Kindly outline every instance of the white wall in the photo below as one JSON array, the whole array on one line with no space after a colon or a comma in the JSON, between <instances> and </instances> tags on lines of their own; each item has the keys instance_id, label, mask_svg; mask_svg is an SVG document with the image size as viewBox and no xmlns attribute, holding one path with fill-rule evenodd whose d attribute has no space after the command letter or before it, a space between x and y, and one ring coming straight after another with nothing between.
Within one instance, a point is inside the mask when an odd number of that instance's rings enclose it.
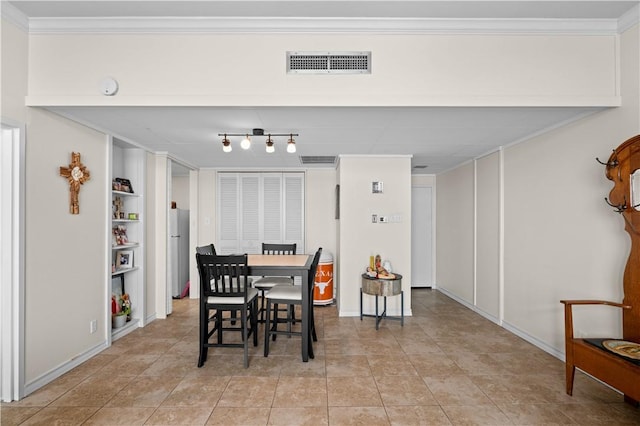
<instances>
[{"instance_id":1,"label":"white wall","mask_svg":"<svg viewBox=\"0 0 640 426\"><path fill-rule=\"evenodd\" d=\"M595 157L607 158L611 151L626 139L640 133L639 81L640 75L640 40L637 26L621 36L621 90L624 105L619 109L607 111L521 144L506 149L504 153L505 193L505 322L563 353L563 315L559 299L601 298L622 301L622 274L628 255L629 239L623 230L623 221L603 200L613 186L605 177L604 167L595 162ZM576 333L590 332L594 335L609 335L619 332L619 312L607 311L612 313L603 317L594 314L576 319ZM590 309L591 314L599 309Z\"/></svg>"},{"instance_id":2,"label":"white wall","mask_svg":"<svg viewBox=\"0 0 640 426\"><path fill-rule=\"evenodd\" d=\"M548 105L617 105L616 35L480 35L394 34L372 35L337 34L36 34L30 36L29 104L146 105L211 105L234 106L259 105L327 105L331 106L384 105ZM286 75L286 51L342 51L346 50L371 50L373 72L369 75ZM105 97L98 92L98 84L107 75L119 80L120 88L117 96ZM260 67L247 66L247 58Z\"/></svg>"},{"instance_id":3,"label":"white wall","mask_svg":"<svg viewBox=\"0 0 640 426\"><path fill-rule=\"evenodd\" d=\"M436 246L436 287L444 292L452 294L466 302L473 304L474 298L474 271L473 267L474 243L474 224L473 220L474 200L473 185L474 167L472 162L437 176L436 213L437 217Z\"/></svg>"},{"instance_id":4,"label":"white wall","mask_svg":"<svg viewBox=\"0 0 640 426\"><path fill-rule=\"evenodd\" d=\"M402 285L405 301L405 314L410 316L411 298L410 289L411 279L411 156L340 156L339 168L340 200L340 236L339 243L340 261L338 267L339 297L339 315L344 316L359 316L360 312L359 300L360 295L361 277L369 263L369 256L380 254L383 260L389 260L395 271L403 276ZM372 214L389 217L396 214L402 217L401 223L372 223ZM400 297L393 297L388 299L389 315L397 315L400 311ZM380 194L372 194L372 181L383 181L384 192ZM373 309L375 298L365 297L364 310L371 313Z\"/></svg>"},{"instance_id":5,"label":"white wall","mask_svg":"<svg viewBox=\"0 0 640 426\"><path fill-rule=\"evenodd\" d=\"M24 106L24 98L27 93L28 45L28 38L26 32L20 29L13 24L3 19L0 26L1 34L0 38L1 48L1 61L2 65L1 72L1 105L0 112L3 117L10 118L19 123L26 123L26 109Z\"/></svg>"},{"instance_id":6,"label":"white wall","mask_svg":"<svg viewBox=\"0 0 640 426\"><path fill-rule=\"evenodd\" d=\"M499 168L504 167L504 258L504 291L504 315L499 320L507 328L559 357L564 353L564 323L561 299L603 299L622 301L622 276L629 250L629 240L622 218L603 202L613 186L605 177L605 169L595 161L596 157L607 159L612 150L628 138L640 133L640 41L638 25L620 36L620 88L622 107L602 112L504 149L502 163L495 156L477 160L477 181L467 165L438 176L438 285L473 308L485 313L493 310L479 290L477 305L470 300L475 278L479 284L487 277L494 275L497 259L478 256L477 264L467 255L470 247L468 237L475 232L471 222L477 221L477 251L495 252L495 222L490 211L496 209L496 196L499 192ZM621 335L620 313L603 307L576 309L575 331L579 335ZM478 214L474 216L470 207L474 196L478 199ZM487 288L488 294L494 297L495 289ZM461 236L459 227L466 228ZM475 181L478 191L472 191ZM478 274L473 276L474 266Z\"/></svg>"},{"instance_id":7,"label":"white wall","mask_svg":"<svg viewBox=\"0 0 640 426\"><path fill-rule=\"evenodd\" d=\"M500 187L501 179L500 152L496 152L476 160L476 238L476 275L475 302L477 307L488 316L495 320L499 319L500 309L500 248L501 202Z\"/></svg>"},{"instance_id":8,"label":"white wall","mask_svg":"<svg viewBox=\"0 0 640 426\"><path fill-rule=\"evenodd\" d=\"M106 224L109 217L107 170L108 145L105 135L41 110L25 108L24 101L27 91L28 39L25 32L3 19L2 24L2 117L14 122L26 124L26 160L28 177L26 181L25 302L25 384L27 394L65 371L65 367L70 361L106 345L107 336L105 288L108 271L107 249L109 231ZM65 178L59 176L59 167L70 164L72 151L80 152L82 161L91 172L91 179L82 186L79 196L80 215L69 214L69 185ZM89 334L89 322L97 319L97 333Z\"/></svg>"},{"instance_id":9,"label":"white wall","mask_svg":"<svg viewBox=\"0 0 640 426\"><path fill-rule=\"evenodd\" d=\"M308 169L305 174L306 187L305 192L305 210L306 236L305 243L307 252L312 253L319 247L323 247L323 253L330 252L335 259L336 253L336 231L335 208L335 199L336 173L335 169Z\"/></svg>"},{"instance_id":10,"label":"white wall","mask_svg":"<svg viewBox=\"0 0 640 426\"><path fill-rule=\"evenodd\" d=\"M107 329L105 325L107 304L105 298L105 278L110 271L106 251L109 243L106 223L112 207L107 202L110 172L105 161L108 156L108 143L104 135L42 110L31 108L28 112L26 154L28 173L26 184L26 279L25 289L26 311L26 386L93 347L105 342ZM69 214L69 185L66 179L59 176L59 167L69 165L72 151L80 152L82 161L92 176L82 187L79 195L80 215ZM89 334L89 322L95 319L98 325L96 334Z\"/></svg>"}]
</instances>

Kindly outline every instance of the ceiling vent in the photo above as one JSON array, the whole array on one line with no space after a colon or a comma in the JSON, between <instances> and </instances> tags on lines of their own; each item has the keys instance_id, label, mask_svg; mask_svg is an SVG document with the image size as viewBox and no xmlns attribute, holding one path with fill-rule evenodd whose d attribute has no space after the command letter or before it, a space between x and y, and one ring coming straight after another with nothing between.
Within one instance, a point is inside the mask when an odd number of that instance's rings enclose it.
<instances>
[{"instance_id":1,"label":"ceiling vent","mask_svg":"<svg viewBox=\"0 0 640 426\"><path fill-rule=\"evenodd\" d=\"M300 160L302 164L308 165L313 164L336 164L336 156L299 156Z\"/></svg>"},{"instance_id":2,"label":"ceiling vent","mask_svg":"<svg viewBox=\"0 0 640 426\"><path fill-rule=\"evenodd\" d=\"M368 52L287 52L287 74L371 74L371 51Z\"/></svg>"}]
</instances>

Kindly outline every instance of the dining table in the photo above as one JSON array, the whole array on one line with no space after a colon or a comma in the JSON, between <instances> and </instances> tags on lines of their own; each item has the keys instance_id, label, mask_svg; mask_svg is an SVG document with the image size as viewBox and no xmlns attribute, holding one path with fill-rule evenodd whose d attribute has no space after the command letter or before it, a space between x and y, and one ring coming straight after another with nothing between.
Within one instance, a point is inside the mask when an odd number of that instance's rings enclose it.
<instances>
[{"instance_id":1,"label":"dining table","mask_svg":"<svg viewBox=\"0 0 640 426\"><path fill-rule=\"evenodd\" d=\"M311 344L310 327L310 309L312 309L310 298L311 297L309 288L310 282L309 275L314 256L305 254L286 255L248 254L247 264L248 268L248 274L252 276L300 276L302 288L301 325L302 334L301 350L303 362L308 362Z\"/></svg>"}]
</instances>

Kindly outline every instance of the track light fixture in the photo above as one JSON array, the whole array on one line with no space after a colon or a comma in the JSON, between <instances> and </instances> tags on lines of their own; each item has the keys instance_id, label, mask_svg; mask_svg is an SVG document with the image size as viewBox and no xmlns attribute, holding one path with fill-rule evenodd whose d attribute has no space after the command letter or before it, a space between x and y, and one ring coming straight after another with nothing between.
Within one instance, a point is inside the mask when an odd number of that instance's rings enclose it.
<instances>
[{"instance_id":1,"label":"track light fixture","mask_svg":"<svg viewBox=\"0 0 640 426\"><path fill-rule=\"evenodd\" d=\"M287 152L290 153L294 153L296 152L296 148L295 141L293 138L293 134L290 134L290 137L287 143Z\"/></svg>"},{"instance_id":2,"label":"track light fixture","mask_svg":"<svg viewBox=\"0 0 640 426\"><path fill-rule=\"evenodd\" d=\"M223 137L222 141L223 145L223 152L232 152L231 142L228 137L232 137L239 136L243 138L240 144L241 148L245 149L249 149L251 145L251 137L260 136L266 136L266 152L271 153L275 152L274 139L273 141L272 136L279 137L283 136L288 137L287 146L287 153L296 153L296 147L294 137L299 135L293 133L285 134L279 134L273 133L265 134L264 130L259 128L254 128L251 133L240 133L234 134L230 133L218 134L218 136Z\"/></svg>"},{"instance_id":3,"label":"track light fixture","mask_svg":"<svg viewBox=\"0 0 640 426\"><path fill-rule=\"evenodd\" d=\"M270 134L269 134L266 141L266 151L267 153L271 153L275 152L274 144Z\"/></svg>"},{"instance_id":4,"label":"track light fixture","mask_svg":"<svg viewBox=\"0 0 640 426\"><path fill-rule=\"evenodd\" d=\"M242 149L246 150L250 148L251 142L251 140L248 134L247 134L243 140L242 140L240 145Z\"/></svg>"},{"instance_id":5,"label":"track light fixture","mask_svg":"<svg viewBox=\"0 0 640 426\"><path fill-rule=\"evenodd\" d=\"M223 151L226 152L231 152L232 150L229 139L227 139L227 135L225 133L223 140L222 139L223 147Z\"/></svg>"}]
</instances>

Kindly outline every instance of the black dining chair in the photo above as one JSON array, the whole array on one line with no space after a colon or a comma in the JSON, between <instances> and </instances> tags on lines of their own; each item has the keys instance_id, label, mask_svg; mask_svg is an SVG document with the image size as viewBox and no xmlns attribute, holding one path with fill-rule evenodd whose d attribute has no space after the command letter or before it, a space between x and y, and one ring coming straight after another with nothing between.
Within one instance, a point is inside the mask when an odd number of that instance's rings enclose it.
<instances>
[{"instance_id":1,"label":"black dining chair","mask_svg":"<svg viewBox=\"0 0 640 426\"><path fill-rule=\"evenodd\" d=\"M258 346L257 335L258 326L257 319L257 289L246 285L248 272L247 255L210 255L196 254L201 290L200 298L199 339L199 354L198 367L202 367L207 358L208 347L244 347L244 367L248 368L248 351L249 337L253 335L253 345ZM229 331L241 332L242 343L233 342L223 343L223 333ZM224 312L239 313L238 318L226 317ZM215 333L216 339L211 341ZM234 325L239 321L240 325Z\"/></svg>"},{"instance_id":2,"label":"black dining chair","mask_svg":"<svg viewBox=\"0 0 640 426\"><path fill-rule=\"evenodd\" d=\"M266 311L265 306L265 296L268 291L277 285L294 285L294 277L272 276L266 276L255 280L253 283L254 287L258 289L260 293L261 301L259 311L259 320L262 324L265 320L264 315ZM296 243L288 244L280 244L262 243L262 254L277 255L289 255L296 254ZM295 315L292 320L295 321Z\"/></svg>"},{"instance_id":3,"label":"black dining chair","mask_svg":"<svg viewBox=\"0 0 640 426\"><path fill-rule=\"evenodd\" d=\"M277 335L281 334L290 336L295 335L301 335L306 330L296 331L292 331L291 327L293 320L290 314L296 306L302 306L302 292L305 286L289 285L277 285L270 290L267 294L267 307L265 329L264 356L267 357L269 353L269 343L270 339L276 340ZM308 280L309 302L309 329L308 331L313 341L317 341L317 337L315 327L313 309L313 295L315 283L315 277L321 254L323 248L319 248L315 254L310 268ZM283 304L287 306L285 318L279 318L278 304ZM310 338L309 343L309 357L314 359L313 346ZM281 323L287 323L287 330L279 330L277 325ZM273 318L271 321L271 313L273 309Z\"/></svg>"}]
</instances>

